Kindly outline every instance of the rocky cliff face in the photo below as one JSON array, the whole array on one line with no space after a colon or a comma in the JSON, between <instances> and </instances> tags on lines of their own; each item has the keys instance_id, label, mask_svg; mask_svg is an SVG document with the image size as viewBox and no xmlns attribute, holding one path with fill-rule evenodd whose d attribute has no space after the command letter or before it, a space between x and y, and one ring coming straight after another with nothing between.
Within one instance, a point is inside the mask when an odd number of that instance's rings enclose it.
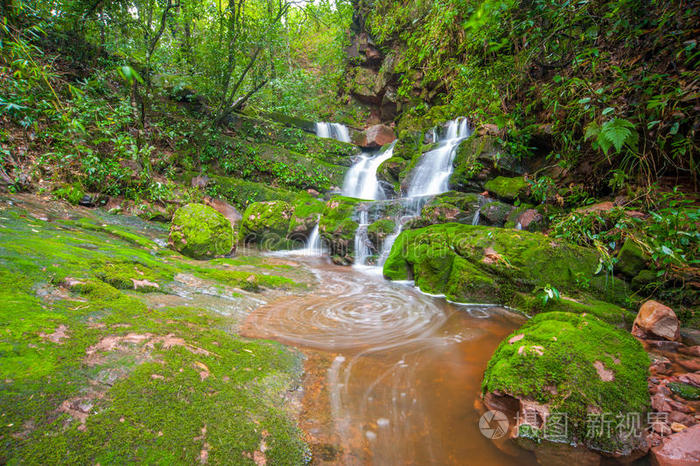
<instances>
[{"instance_id":1,"label":"rocky cliff face","mask_svg":"<svg viewBox=\"0 0 700 466\"><path fill-rule=\"evenodd\" d=\"M373 124L393 121L397 114L397 83L393 68L393 54L384 54L374 41L366 27L366 20L371 7L371 2L364 0L353 0L354 14L350 32L350 44L346 50L346 54L348 61L348 70L346 84L346 91L354 99L370 107L372 116L369 123Z\"/></svg>"}]
</instances>

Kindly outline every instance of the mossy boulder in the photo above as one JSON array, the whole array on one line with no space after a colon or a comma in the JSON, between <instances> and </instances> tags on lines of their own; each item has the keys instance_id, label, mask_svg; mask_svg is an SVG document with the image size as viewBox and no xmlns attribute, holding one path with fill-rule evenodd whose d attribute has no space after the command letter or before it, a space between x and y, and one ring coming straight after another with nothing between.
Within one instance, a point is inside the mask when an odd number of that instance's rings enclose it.
<instances>
[{"instance_id":1,"label":"mossy boulder","mask_svg":"<svg viewBox=\"0 0 700 466\"><path fill-rule=\"evenodd\" d=\"M393 220L385 218L386 219L380 219L370 224L367 228L367 235L375 250L380 251L383 244L387 237L394 232L396 225Z\"/></svg>"},{"instance_id":2,"label":"mossy boulder","mask_svg":"<svg viewBox=\"0 0 700 466\"><path fill-rule=\"evenodd\" d=\"M502 342L490 360L484 375L482 390L486 404L491 408L509 406L519 413L519 423L512 432L524 446L537 450L543 447L556 426L542 421L554 413L566 416L567 428L557 441L618 456L627 456L647 449L643 434L626 436L621 430L590 429L591 415L605 415L613 419L627 419L632 415L644 420L651 406L647 386L649 359L641 344L627 332L618 329L589 314L575 314L563 312L552 312L535 316ZM528 410L534 411L536 416L528 415Z\"/></svg>"},{"instance_id":3,"label":"mossy boulder","mask_svg":"<svg viewBox=\"0 0 700 466\"><path fill-rule=\"evenodd\" d=\"M387 183L393 187L395 193L399 192L400 190L401 173L405 170L408 164L408 161L399 157L393 157L383 162L378 168L377 173L377 178L381 181Z\"/></svg>"},{"instance_id":4,"label":"mossy boulder","mask_svg":"<svg viewBox=\"0 0 700 466\"><path fill-rule=\"evenodd\" d=\"M499 199L508 202L512 202L517 199L526 200L529 192L529 185L523 177L510 177L499 176L486 182L484 186L486 190L493 194Z\"/></svg>"},{"instance_id":5,"label":"mossy boulder","mask_svg":"<svg viewBox=\"0 0 700 466\"><path fill-rule=\"evenodd\" d=\"M567 312L579 314L587 313L595 316L622 329L630 328L636 316L634 312L608 302L596 299L589 295L582 293L576 298L565 295L553 299L543 300L544 290L533 293L516 293L510 301L511 306L530 315L554 311Z\"/></svg>"},{"instance_id":6,"label":"mossy boulder","mask_svg":"<svg viewBox=\"0 0 700 466\"><path fill-rule=\"evenodd\" d=\"M319 230L326 243L329 244L331 256L336 257L336 262L350 263L352 260L351 256L354 250L354 236L359 224L353 218L356 206L362 201L357 199L340 196L333 196L326 204L321 218L319 224Z\"/></svg>"},{"instance_id":7,"label":"mossy boulder","mask_svg":"<svg viewBox=\"0 0 700 466\"><path fill-rule=\"evenodd\" d=\"M404 230L398 237L384 266L384 274L388 279L397 280L414 279L417 286L428 293L443 294L453 301L510 304L515 302L516 294L524 291L536 295L538 291L546 287L553 287L574 299L591 297L605 299L606 290L592 286L599 263L599 257L596 251L553 239L542 234L491 227L448 223L412 230ZM613 313L615 324L620 322L619 313ZM618 287L620 295L629 291ZM585 307L581 306L580 311L585 313Z\"/></svg>"},{"instance_id":8,"label":"mossy boulder","mask_svg":"<svg viewBox=\"0 0 700 466\"><path fill-rule=\"evenodd\" d=\"M198 259L210 258L229 254L234 249L234 234L232 226L228 219L211 207L201 204L192 203L180 208L174 213L171 223L169 242L172 248L185 255Z\"/></svg>"},{"instance_id":9,"label":"mossy boulder","mask_svg":"<svg viewBox=\"0 0 700 466\"><path fill-rule=\"evenodd\" d=\"M614 267L616 271L631 279L639 274L643 270L645 269L648 261L648 257L636 243L628 237L624 243L617 256L617 262Z\"/></svg>"},{"instance_id":10,"label":"mossy boulder","mask_svg":"<svg viewBox=\"0 0 700 466\"><path fill-rule=\"evenodd\" d=\"M503 227L506 223L510 214L515 208L510 204L498 201L492 201L484 204L480 209L479 222L488 225Z\"/></svg>"},{"instance_id":11,"label":"mossy boulder","mask_svg":"<svg viewBox=\"0 0 700 466\"><path fill-rule=\"evenodd\" d=\"M526 169L518 157L508 154L502 147L495 136L475 133L459 144L453 163L454 169L449 181L450 188L461 191L479 189L483 186L485 181L498 175L509 176L522 175Z\"/></svg>"},{"instance_id":12,"label":"mossy boulder","mask_svg":"<svg viewBox=\"0 0 700 466\"><path fill-rule=\"evenodd\" d=\"M293 213L289 224L287 237L293 240L304 240L318 223L322 214L325 209L325 203L316 199L310 198L303 199L295 203L293 207Z\"/></svg>"},{"instance_id":13,"label":"mossy boulder","mask_svg":"<svg viewBox=\"0 0 700 466\"><path fill-rule=\"evenodd\" d=\"M288 232L293 211L292 205L283 201L268 201L253 203L245 210L241 224L240 238L247 244L251 244L256 243L266 249L278 249L286 247L286 236Z\"/></svg>"},{"instance_id":14,"label":"mossy boulder","mask_svg":"<svg viewBox=\"0 0 700 466\"><path fill-rule=\"evenodd\" d=\"M430 225L453 222L471 224L478 209L481 202L481 198L478 194L472 193L459 193L454 191L450 191L434 198L425 205L421 211L420 222L412 221L412 225L420 227Z\"/></svg>"}]
</instances>

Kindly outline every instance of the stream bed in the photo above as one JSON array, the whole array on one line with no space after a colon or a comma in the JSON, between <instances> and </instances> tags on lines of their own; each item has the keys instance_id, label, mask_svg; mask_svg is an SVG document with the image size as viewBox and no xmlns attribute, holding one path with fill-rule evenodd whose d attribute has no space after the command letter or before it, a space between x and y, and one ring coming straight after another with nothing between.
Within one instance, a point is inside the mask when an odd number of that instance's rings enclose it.
<instances>
[{"instance_id":1,"label":"stream bed","mask_svg":"<svg viewBox=\"0 0 700 466\"><path fill-rule=\"evenodd\" d=\"M457 305L421 293L410 284L385 281L375 273L330 264L326 257L304 257L298 259L318 275L318 288L306 295L281 297L258 308L243 322L241 333L249 337L273 339L298 348L306 355L304 390L299 426L307 433L316 464L532 464L535 460L527 452L517 451L514 456L507 455L480 433L478 403L482 374L493 351L501 340L522 323L522 318L502 308L473 305Z\"/></svg>"}]
</instances>

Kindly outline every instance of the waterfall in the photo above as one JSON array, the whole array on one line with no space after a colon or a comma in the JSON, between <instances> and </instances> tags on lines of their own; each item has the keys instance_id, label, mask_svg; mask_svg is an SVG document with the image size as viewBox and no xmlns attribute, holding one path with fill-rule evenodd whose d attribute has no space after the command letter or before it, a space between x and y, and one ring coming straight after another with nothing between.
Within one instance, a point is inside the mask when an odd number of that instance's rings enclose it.
<instances>
[{"instance_id":1,"label":"waterfall","mask_svg":"<svg viewBox=\"0 0 700 466\"><path fill-rule=\"evenodd\" d=\"M479 223L479 219L480 215L481 207L480 207L476 210L471 223L472 225L477 226Z\"/></svg>"},{"instance_id":2,"label":"waterfall","mask_svg":"<svg viewBox=\"0 0 700 466\"><path fill-rule=\"evenodd\" d=\"M471 131L465 118L461 117L448 123L445 137L439 140L439 146L423 155L412 174L408 191L408 198L414 197L440 194L447 191L449 178L453 170L453 160L460 142L471 135Z\"/></svg>"},{"instance_id":3,"label":"waterfall","mask_svg":"<svg viewBox=\"0 0 700 466\"><path fill-rule=\"evenodd\" d=\"M319 233L319 223L316 224L309 237L306 243L306 247L301 251L303 255L310 256L323 256L323 251L320 234Z\"/></svg>"},{"instance_id":4,"label":"waterfall","mask_svg":"<svg viewBox=\"0 0 700 466\"><path fill-rule=\"evenodd\" d=\"M349 131L347 127L341 124L336 123L318 122L316 124L316 134L318 137L335 139L343 142L350 143L351 141Z\"/></svg>"},{"instance_id":5,"label":"waterfall","mask_svg":"<svg viewBox=\"0 0 700 466\"><path fill-rule=\"evenodd\" d=\"M359 160L350 168L345 177L342 190L342 194L346 196L369 200L380 200L385 198L384 192L380 188L377 176L377 170L382 163L393 156L394 143L385 151L375 155L362 154Z\"/></svg>"},{"instance_id":6,"label":"waterfall","mask_svg":"<svg viewBox=\"0 0 700 466\"><path fill-rule=\"evenodd\" d=\"M448 122L445 136L439 140L434 129L431 134L432 139L440 144L437 148L422 155L421 159L411 175L407 196L402 202L403 208L403 215L396 223L396 227L393 233L386 237L377 261L377 266L381 267L387 259L391 251L394 242L401 232L406 221L419 215L423 206L435 195L448 191L448 182L453 170L453 162L456 151L460 143L472 134L465 117L461 117ZM477 225L480 212L480 208L476 213L472 223Z\"/></svg>"},{"instance_id":7,"label":"waterfall","mask_svg":"<svg viewBox=\"0 0 700 466\"><path fill-rule=\"evenodd\" d=\"M367 233L367 227L369 226L368 213L366 210L361 210L360 215L359 224L354 238L355 254L355 265L365 265L368 258L371 254L370 242Z\"/></svg>"}]
</instances>

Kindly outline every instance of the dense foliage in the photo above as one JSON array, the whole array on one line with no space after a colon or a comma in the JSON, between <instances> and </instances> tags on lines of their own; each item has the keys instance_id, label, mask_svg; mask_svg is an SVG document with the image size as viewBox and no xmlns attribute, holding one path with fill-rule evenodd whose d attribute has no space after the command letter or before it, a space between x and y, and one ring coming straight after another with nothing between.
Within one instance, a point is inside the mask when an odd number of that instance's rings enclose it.
<instances>
[{"instance_id":1,"label":"dense foliage","mask_svg":"<svg viewBox=\"0 0 700 466\"><path fill-rule=\"evenodd\" d=\"M543 0L421 0L414 2L378 0L368 12L368 28L388 54L397 55L396 71L401 75L399 95L412 102L414 115L423 116L433 113L466 114L483 123L493 123L508 130L506 141L511 150L525 156L539 151L566 168L583 168L594 172L601 183L611 178L598 176L614 168L617 177L628 177L649 183L666 174L689 178L696 187L698 169L697 108L700 95L697 68L700 59L695 27L698 14L691 1L666 2L655 0L595 0L578 2ZM437 95L431 108L413 92L418 79L422 88L432 88Z\"/></svg>"}]
</instances>

